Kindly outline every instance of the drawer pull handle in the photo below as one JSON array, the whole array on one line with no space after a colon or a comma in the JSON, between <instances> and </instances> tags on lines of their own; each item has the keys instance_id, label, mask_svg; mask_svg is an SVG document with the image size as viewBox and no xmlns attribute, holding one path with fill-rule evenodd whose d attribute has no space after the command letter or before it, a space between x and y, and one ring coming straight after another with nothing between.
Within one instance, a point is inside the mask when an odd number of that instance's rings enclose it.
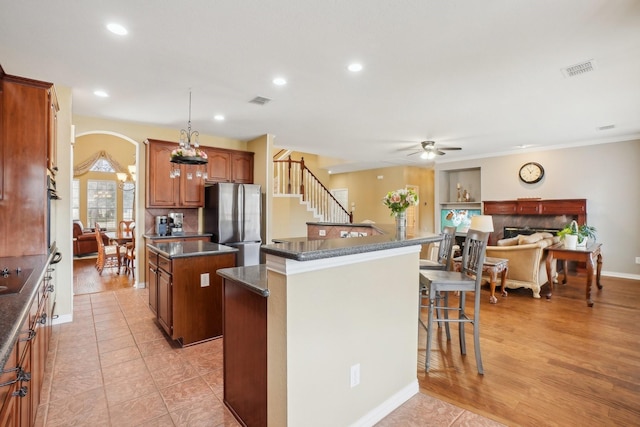
<instances>
[{"instance_id":1,"label":"drawer pull handle","mask_svg":"<svg viewBox=\"0 0 640 427\"><path fill-rule=\"evenodd\" d=\"M29 372L25 372L21 369L19 369L17 376L17 380L20 381L27 382L31 380L31 373Z\"/></svg>"},{"instance_id":2,"label":"drawer pull handle","mask_svg":"<svg viewBox=\"0 0 640 427\"><path fill-rule=\"evenodd\" d=\"M43 313L38 321L38 323L43 324L41 325L46 325L47 321L47 313Z\"/></svg>"},{"instance_id":3,"label":"drawer pull handle","mask_svg":"<svg viewBox=\"0 0 640 427\"><path fill-rule=\"evenodd\" d=\"M36 331L32 329L29 329L28 334L29 335L25 338L20 339L21 342L27 342L32 340L36 335Z\"/></svg>"},{"instance_id":4,"label":"drawer pull handle","mask_svg":"<svg viewBox=\"0 0 640 427\"><path fill-rule=\"evenodd\" d=\"M12 396L24 397L26 396L28 392L28 388L26 386L22 386L16 391L12 393Z\"/></svg>"}]
</instances>

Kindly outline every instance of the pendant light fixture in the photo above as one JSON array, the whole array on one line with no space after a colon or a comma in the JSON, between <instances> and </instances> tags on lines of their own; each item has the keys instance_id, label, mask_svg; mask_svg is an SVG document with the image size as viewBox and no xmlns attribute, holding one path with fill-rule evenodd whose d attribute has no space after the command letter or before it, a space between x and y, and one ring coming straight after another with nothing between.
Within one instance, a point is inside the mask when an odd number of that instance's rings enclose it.
<instances>
[{"instance_id":1,"label":"pendant light fixture","mask_svg":"<svg viewBox=\"0 0 640 427\"><path fill-rule=\"evenodd\" d=\"M208 161L207 155L205 151L199 149L199 132L191 129L191 90L189 93L189 117L187 129L182 129L180 132L180 140L179 147L173 150L171 154L171 162L181 164L206 164Z\"/></svg>"}]
</instances>

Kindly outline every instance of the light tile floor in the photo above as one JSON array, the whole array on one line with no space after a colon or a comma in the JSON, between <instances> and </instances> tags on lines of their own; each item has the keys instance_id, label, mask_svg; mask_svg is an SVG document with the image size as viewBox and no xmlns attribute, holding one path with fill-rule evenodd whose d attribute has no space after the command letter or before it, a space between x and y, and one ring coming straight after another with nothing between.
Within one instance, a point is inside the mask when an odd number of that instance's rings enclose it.
<instances>
[{"instance_id":1,"label":"light tile floor","mask_svg":"<svg viewBox=\"0 0 640 427\"><path fill-rule=\"evenodd\" d=\"M240 426L223 403L222 339L183 348L179 347L166 338L148 307L148 290L130 288L74 297L74 322L55 326L45 374L42 401L38 411L36 425L45 427L64 426ZM500 424L424 394L418 394L379 423L378 426L500 426Z\"/></svg>"}]
</instances>

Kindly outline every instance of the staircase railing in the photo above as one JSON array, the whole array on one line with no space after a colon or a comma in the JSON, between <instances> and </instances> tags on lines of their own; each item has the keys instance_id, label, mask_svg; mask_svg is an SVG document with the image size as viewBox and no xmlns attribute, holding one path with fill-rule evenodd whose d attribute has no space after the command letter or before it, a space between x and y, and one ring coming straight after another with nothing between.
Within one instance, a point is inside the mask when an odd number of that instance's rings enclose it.
<instances>
[{"instance_id":1,"label":"staircase railing","mask_svg":"<svg viewBox=\"0 0 640 427\"><path fill-rule=\"evenodd\" d=\"M345 223L353 223L353 215L344 207L343 207L333 195L309 169L304 165L304 158L298 161L292 160L289 155L286 160L273 160L275 173L274 180L274 194L288 194L301 195L303 201L309 202L311 208L315 210L317 214L321 216L322 222Z\"/></svg>"}]
</instances>

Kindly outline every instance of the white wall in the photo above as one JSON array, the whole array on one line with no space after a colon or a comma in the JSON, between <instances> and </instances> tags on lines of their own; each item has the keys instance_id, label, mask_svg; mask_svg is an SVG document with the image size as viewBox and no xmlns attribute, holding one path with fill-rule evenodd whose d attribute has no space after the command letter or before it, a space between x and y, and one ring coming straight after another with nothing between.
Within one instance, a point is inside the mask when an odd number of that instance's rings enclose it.
<instances>
[{"instance_id":1,"label":"white wall","mask_svg":"<svg viewBox=\"0 0 640 427\"><path fill-rule=\"evenodd\" d=\"M286 275L280 271L268 270L268 285L270 292L268 300L268 425L287 426L327 426L372 425L418 391L416 372L418 327L418 281L417 274L419 245L402 248L307 262L286 261ZM350 387L350 369L355 364L360 364L360 385ZM267 259L267 268L276 256Z\"/></svg>"},{"instance_id":2,"label":"white wall","mask_svg":"<svg viewBox=\"0 0 640 427\"><path fill-rule=\"evenodd\" d=\"M481 167L481 186L482 200L511 200L519 198L538 197L545 199L561 199L582 198L587 199L587 223L597 228L597 240L603 244L603 274L629 278L640 279L640 264L635 264L635 258L640 256L640 187L640 140L633 141L531 152L481 159L437 164L437 171ZM519 168L529 160L542 164L545 170L545 176L541 182L531 185L523 184L518 177ZM436 189L438 186L439 173L436 173ZM436 200L436 213L440 201Z\"/></svg>"}]
</instances>

